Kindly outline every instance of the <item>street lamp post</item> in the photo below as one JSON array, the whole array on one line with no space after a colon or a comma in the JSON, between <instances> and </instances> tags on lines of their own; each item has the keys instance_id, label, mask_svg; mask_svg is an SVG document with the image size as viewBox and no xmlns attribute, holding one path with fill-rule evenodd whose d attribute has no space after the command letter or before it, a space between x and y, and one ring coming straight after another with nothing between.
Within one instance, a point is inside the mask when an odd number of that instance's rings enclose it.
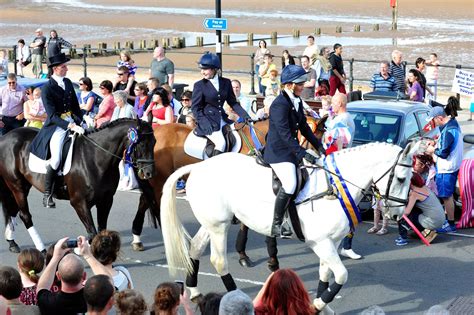
<instances>
[{"instance_id":1,"label":"street lamp post","mask_svg":"<svg viewBox=\"0 0 474 315\"><path fill-rule=\"evenodd\" d=\"M216 53L220 61L221 67L220 76L222 73L222 31L220 30L216 30ZM221 18L221 0L216 0L215 2L216 18Z\"/></svg>"}]
</instances>

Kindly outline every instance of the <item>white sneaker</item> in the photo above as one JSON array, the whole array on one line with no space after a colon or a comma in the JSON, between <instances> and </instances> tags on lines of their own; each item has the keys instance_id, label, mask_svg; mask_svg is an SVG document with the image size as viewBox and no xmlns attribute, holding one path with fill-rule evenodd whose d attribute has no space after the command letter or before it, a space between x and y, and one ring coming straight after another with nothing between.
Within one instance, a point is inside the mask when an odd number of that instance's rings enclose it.
<instances>
[{"instance_id":1,"label":"white sneaker","mask_svg":"<svg viewBox=\"0 0 474 315\"><path fill-rule=\"evenodd\" d=\"M362 258L362 256L356 253L351 249L345 250L347 249L342 248L340 251L340 253L342 256L350 258L350 259L357 260Z\"/></svg>"}]
</instances>

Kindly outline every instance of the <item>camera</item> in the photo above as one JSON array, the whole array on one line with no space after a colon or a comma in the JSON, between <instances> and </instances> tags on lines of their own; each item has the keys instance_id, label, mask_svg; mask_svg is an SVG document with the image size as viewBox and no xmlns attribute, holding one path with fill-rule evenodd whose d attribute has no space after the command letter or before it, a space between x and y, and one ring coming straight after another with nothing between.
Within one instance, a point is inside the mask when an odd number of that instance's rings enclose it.
<instances>
[{"instance_id":1,"label":"camera","mask_svg":"<svg viewBox=\"0 0 474 315\"><path fill-rule=\"evenodd\" d=\"M184 293L184 283L183 281L175 280L175 282L180 288L180 294L183 295Z\"/></svg>"},{"instance_id":2,"label":"camera","mask_svg":"<svg viewBox=\"0 0 474 315\"><path fill-rule=\"evenodd\" d=\"M77 239L69 239L71 240L67 240L66 245L67 248L76 248L78 246Z\"/></svg>"}]
</instances>

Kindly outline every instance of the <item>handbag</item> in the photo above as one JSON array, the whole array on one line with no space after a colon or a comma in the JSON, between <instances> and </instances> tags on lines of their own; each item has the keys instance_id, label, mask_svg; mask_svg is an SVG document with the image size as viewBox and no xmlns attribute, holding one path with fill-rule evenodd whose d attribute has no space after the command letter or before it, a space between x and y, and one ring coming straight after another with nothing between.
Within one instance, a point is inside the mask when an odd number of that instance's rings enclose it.
<instances>
[{"instance_id":1,"label":"handbag","mask_svg":"<svg viewBox=\"0 0 474 315\"><path fill-rule=\"evenodd\" d=\"M31 55L32 54L30 54L25 61L22 62L22 65L25 66L26 66L32 62Z\"/></svg>"}]
</instances>

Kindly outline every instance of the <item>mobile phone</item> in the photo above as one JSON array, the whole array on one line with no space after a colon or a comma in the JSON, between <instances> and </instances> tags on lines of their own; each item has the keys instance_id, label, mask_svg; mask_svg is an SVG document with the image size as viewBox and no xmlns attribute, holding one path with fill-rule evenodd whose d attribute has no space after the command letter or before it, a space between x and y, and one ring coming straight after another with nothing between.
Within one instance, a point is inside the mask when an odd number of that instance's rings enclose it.
<instances>
[{"instance_id":1,"label":"mobile phone","mask_svg":"<svg viewBox=\"0 0 474 315\"><path fill-rule=\"evenodd\" d=\"M67 240L66 245L67 248L76 248L78 246L77 243L77 239L69 239L71 240Z\"/></svg>"},{"instance_id":2,"label":"mobile phone","mask_svg":"<svg viewBox=\"0 0 474 315\"><path fill-rule=\"evenodd\" d=\"M175 283L179 285L181 294L182 296L184 293L184 283L183 281L175 280Z\"/></svg>"}]
</instances>

